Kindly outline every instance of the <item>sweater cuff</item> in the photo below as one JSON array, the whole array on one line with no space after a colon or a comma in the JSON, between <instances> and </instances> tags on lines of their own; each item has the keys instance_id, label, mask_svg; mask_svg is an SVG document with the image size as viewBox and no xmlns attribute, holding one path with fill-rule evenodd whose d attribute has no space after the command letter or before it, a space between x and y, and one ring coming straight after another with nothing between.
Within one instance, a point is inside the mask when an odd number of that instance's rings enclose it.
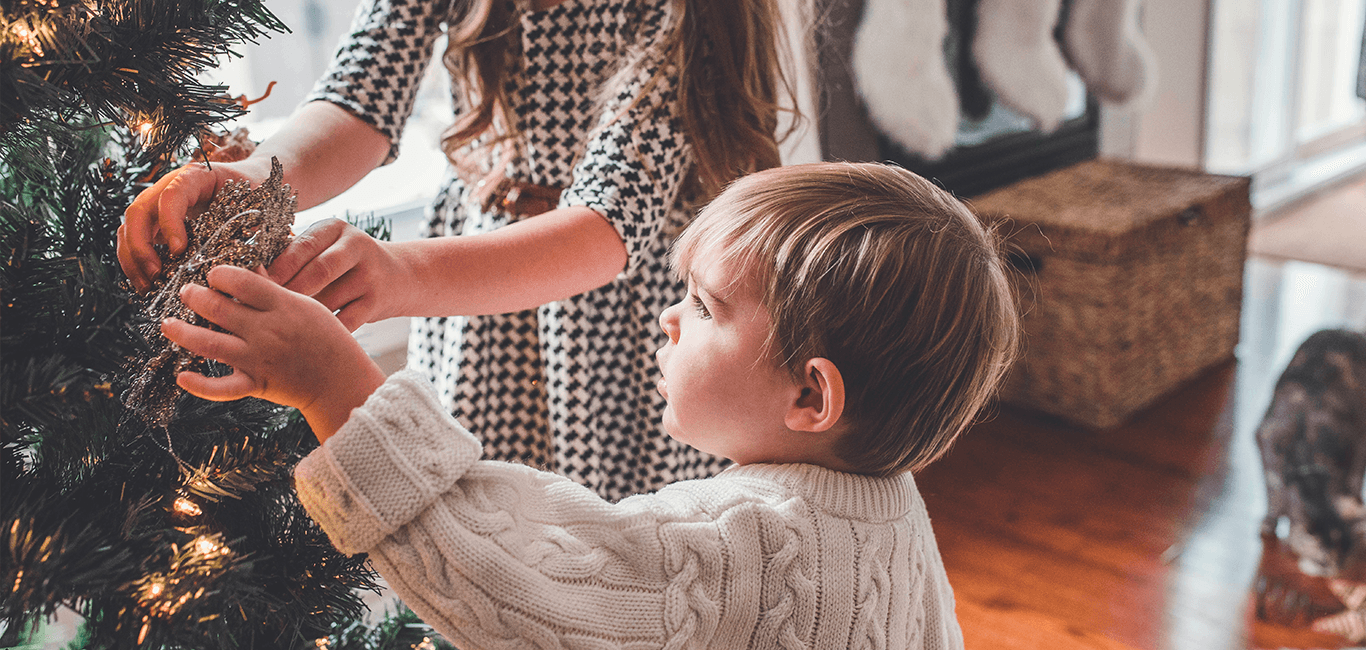
<instances>
[{"instance_id":1,"label":"sweater cuff","mask_svg":"<svg viewBox=\"0 0 1366 650\"><path fill-rule=\"evenodd\" d=\"M302 460L294 470L295 484L300 501L341 552L351 554L369 551L374 545L409 522L454 484L483 453L479 441L453 419L440 403L433 387L418 373L404 369L391 377L354 411L345 425L332 437Z\"/></svg>"}]
</instances>

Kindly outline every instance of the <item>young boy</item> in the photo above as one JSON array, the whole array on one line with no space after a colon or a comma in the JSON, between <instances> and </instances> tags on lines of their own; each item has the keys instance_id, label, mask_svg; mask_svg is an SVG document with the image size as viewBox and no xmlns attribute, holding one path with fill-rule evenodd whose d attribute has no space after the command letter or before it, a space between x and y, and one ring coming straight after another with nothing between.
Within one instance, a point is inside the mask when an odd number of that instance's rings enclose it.
<instances>
[{"instance_id":1,"label":"young boy","mask_svg":"<svg viewBox=\"0 0 1366 650\"><path fill-rule=\"evenodd\" d=\"M211 400L256 396L301 409L323 444L294 471L300 499L342 552L367 554L391 586L421 617L462 648L960 648L962 644L952 595L924 506L910 474L941 456L987 401L1012 357L1018 335L1015 307L993 236L957 201L914 174L886 165L825 163L773 169L738 180L707 207L677 243L673 266L688 283L688 297L659 316L669 341L658 353L667 435L735 462L720 475L609 503L565 478L514 464L480 460L480 442L442 410L431 387L406 370L386 379L325 306L240 268L219 267L209 274L211 289L189 285L181 297L227 334L168 320L162 329L174 342L236 368L230 377L179 376L184 389Z\"/></svg>"}]
</instances>

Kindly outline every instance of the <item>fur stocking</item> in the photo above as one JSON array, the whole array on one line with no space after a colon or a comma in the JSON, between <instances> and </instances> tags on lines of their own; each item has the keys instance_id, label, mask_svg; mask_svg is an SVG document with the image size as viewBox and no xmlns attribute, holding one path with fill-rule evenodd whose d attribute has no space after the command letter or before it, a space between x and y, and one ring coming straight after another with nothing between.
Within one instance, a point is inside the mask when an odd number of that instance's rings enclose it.
<instances>
[{"instance_id":1,"label":"fur stocking","mask_svg":"<svg viewBox=\"0 0 1366 650\"><path fill-rule=\"evenodd\" d=\"M1001 103L1035 121L1039 129L1046 132L1055 129L1064 118L1068 96L1067 81L1068 67L1052 34L1058 20L1061 0L980 0L978 7L978 23L972 46L974 56L984 81L996 94Z\"/></svg>"},{"instance_id":2,"label":"fur stocking","mask_svg":"<svg viewBox=\"0 0 1366 650\"><path fill-rule=\"evenodd\" d=\"M883 133L909 151L931 159L937 158L953 146L958 126L958 100L944 60L944 41L948 28L944 0L867 0L854 41L852 60L856 87L866 106L870 120Z\"/></svg>"},{"instance_id":3,"label":"fur stocking","mask_svg":"<svg viewBox=\"0 0 1366 650\"><path fill-rule=\"evenodd\" d=\"M1140 98L1151 87L1156 68L1152 52L1143 38L1139 27L1138 12L1140 0L1074 0L1065 29L1063 44L1070 62L1091 92L1104 101L1119 104Z\"/></svg>"}]
</instances>

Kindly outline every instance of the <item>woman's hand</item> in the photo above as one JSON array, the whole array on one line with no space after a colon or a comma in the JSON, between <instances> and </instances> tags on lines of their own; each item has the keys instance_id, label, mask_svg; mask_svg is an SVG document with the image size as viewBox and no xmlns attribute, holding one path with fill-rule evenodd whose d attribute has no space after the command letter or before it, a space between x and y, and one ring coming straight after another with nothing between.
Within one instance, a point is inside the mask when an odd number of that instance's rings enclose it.
<instances>
[{"instance_id":1,"label":"woman's hand","mask_svg":"<svg viewBox=\"0 0 1366 650\"><path fill-rule=\"evenodd\" d=\"M385 376L328 308L312 298L284 289L262 275L238 267L217 266L208 273L209 287L189 284L180 291L183 304L227 332L219 332L170 318L161 325L164 336L193 353L232 366L232 375L211 378L195 372L181 372L176 383L195 396L214 401L226 401L251 396L300 409L321 442L330 436L348 420L352 409L363 404L366 398L385 381Z\"/></svg>"},{"instance_id":2,"label":"woman's hand","mask_svg":"<svg viewBox=\"0 0 1366 650\"><path fill-rule=\"evenodd\" d=\"M407 315L401 305L406 291L414 285L406 277L406 268L385 244L374 239L356 227L336 219L328 219L316 223L294 239L268 269L271 279L288 289L312 297L337 315L337 319L349 330L353 331L363 324L394 316Z\"/></svg>"},{"instance_id":3,"label":"woman's hand","mask_svg":"<svg viewBox=\"0 0 1366 650\"><path fill-rule=\"evenodd\" d=\"M227 180L248 181L255 185L268 176L269 168L265 168L265 175L257 178L259 162L192 164L166 174L152 186L139 194L125 212L125 220L118 230L117 254L122 268L138 292L145 292L161 271L161 259L154 245L166 244L171 255L183 254L188 242L185 221L188 216L202 212Z\"/></svg>"}]
</instances>

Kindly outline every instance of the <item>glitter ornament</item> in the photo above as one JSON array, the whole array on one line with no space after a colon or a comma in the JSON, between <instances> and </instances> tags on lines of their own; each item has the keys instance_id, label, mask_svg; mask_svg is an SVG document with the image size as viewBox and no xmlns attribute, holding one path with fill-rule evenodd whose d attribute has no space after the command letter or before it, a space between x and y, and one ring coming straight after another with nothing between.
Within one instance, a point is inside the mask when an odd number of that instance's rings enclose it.
<instances>
[{"instance_id":1,"label":"glitter ornament","mask_svg":"<svg viewBox=\"0 0 1366 650\"><path fill-rule=\"evenodd\" d=\"M284 249L290 240L296 202L292 188L283 182L283 169L277 158L272 158L272 170L267 180L253 190L247 182L227 181L203 213L186 221L188 244L182 255L162 261L165 272L144 298L144 310L150 318L143 331L153 349L142 371L134 380L125 403L149 423L165 428L175 412L175 405L182 392L176 382L176 376L187 369L209 374L217 371L208 362L165 339L160 332L160 323L172 316L195 325L221 330L186 307L179 298L181 288L191 283L207 286L207 273L215 266L227 264L248 269L269 265Z\"/></svg>"}]
</instances>

